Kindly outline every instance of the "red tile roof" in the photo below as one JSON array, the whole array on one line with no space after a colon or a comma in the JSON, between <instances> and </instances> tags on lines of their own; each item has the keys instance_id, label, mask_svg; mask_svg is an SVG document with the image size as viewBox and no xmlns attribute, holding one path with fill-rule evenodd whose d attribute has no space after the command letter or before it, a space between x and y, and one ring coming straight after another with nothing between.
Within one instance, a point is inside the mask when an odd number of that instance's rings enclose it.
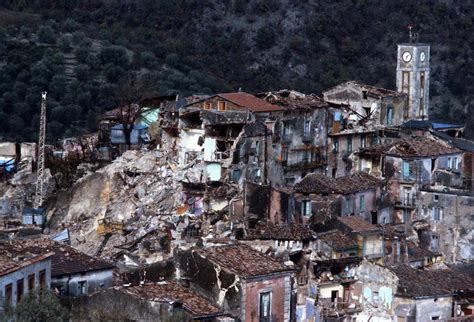
<instances>
[{"instance_id":1,"label":"red tile roof","mask_svg":"<svg viewBox=\"0 0 474 322\"><path fill-rule=\"evenodd\" d=\"M251 240L255 239L270 240L299 240L312 240L314 234L312 230L300 224L289 224L279 225L271 223L267 223L263 224L259 224L254 230L250 231L246 239Z\"/></svg>"},{"instance_id":2,"label":"red tile roof","mask_svg":"<svg viewBox=\"0 0 474 322\"><path fill-rule=\"evenodd\" d=\"M211 247L197 251L201 256L218 265L223 269L244 278L264 275L281 272L290 272L292 270L272 257L271 257L251 248L251 247L241 244L233 244L235 245L230 245Z\"/></svg>"},{"instance_id":3,"label":"red tile roof","mask_svg":"<svg viewBox=\"0 0 474 322\"><path fill-rule=\"evenodd\" d=\"M331 230L317 235L317 238L331 247L335 250L339 250L353 248L357 248L357 243L351 238L339 230Z\"/></svg>"},{"instance_id":4,"label":"red tile roof","mask_svg":"<svg viewBox=\"0 0 474 322\"><path fill-rule=\"evenodd\" d=\"M468 276L450 269L415 269L408 265L401 265L390 268L399 279L397 291L398 296L416 297L450 295L456 292L465 290L474 291L474 281Z\"/></svg>"},{"instance_id":5,"label":"red tile roof","mask_svg":"<svg viewBox=\"0 0 474 322\"><path fill-rule=\"evenodd\" d=\"M284 108L271 104L264 100L250 94L243 92L237 92L235 93L225 93L217 94L217 96L221 97L237 105L254 112L265 112L280 111L284 110Z\"/></svg>"},{"instance_id":6,"label":"red tile roof","mask_svg":"<svg viewBox=\"0 0 474 322\"><path fill-rule=\"evenodd\" d=\"M342 217L338 217L337 219L343 224L347 227L354 232L363 232L380 231L380 228L375 225L372 224L360 217L356 216L344 216Z\"/></svg>"},{"instance_id":7,"label":"red tile roof","mask_svg":"<svg viewBox=\"0 0 474 322\"><path fill-rule=\"evenodd\" d=\"M21 241L15 241L11 243L9 242L4 242L0 244L0 276L3 276L22 268L41 261L49 258L54 254L51 252L41 252L24 251L21 247Z\"/></svg>"},{"instance_id":8,"label":"red tile roof","mask_svg":"<svg viewBox=\"0 0 474 322\"><path fill-rule=\"evenodd\" d=\"M387 155L391 155L399 157L427 157L443 155L455 154L462 153L462 151L444 141L426 136L417 136L409 139L405 139L398 142L385 152Z\"/></svg>"},{"instance_id":9,"label":"red tile roof","mask_svg":"<svg viewBox=\"0 0 474 322\"><path fill-rule=\"evenodd\" d=\"M114 266L100 259L97 259L86 254L68 245L51 240L47 238L35 238L19 241L18 240L17 250L21 252L31 252L39 254L44 254L48 253L52 254L51 259L51 276L59 276L100 270L113 269Z\"/></svg>"},{"instance_id":10,"label":"red tile roof","mask_svg":"<svg viewBox=\"0 0 474 322\"><path fill-rule=\"evenodd\" d=\"M117 288L122 292L130 295L141 300L146 300L154 302L177 302L182 303L184 309L191 313L195 318L199 317L214 316L221 315L221 310L216 306L204 298L189 289L182 286L175 282L161 282L163 283L141 285L129 287Z\"/></svg>"}]
</instances>

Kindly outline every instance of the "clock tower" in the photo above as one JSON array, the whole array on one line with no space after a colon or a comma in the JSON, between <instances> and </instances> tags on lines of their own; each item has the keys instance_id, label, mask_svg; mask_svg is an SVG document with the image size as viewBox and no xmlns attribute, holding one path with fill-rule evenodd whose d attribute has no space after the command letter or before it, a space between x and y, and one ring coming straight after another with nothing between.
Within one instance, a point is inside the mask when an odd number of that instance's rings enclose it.
<instances>
[{"instance_id":1,"label":"clock tower","mask_svg":"<svg viewBox=\"0 0 474 322\"><path fill-rule=\"evenodd\" d=\"M396 84L397 86L397 91L407 94L408 98L408 105L404 115L405 120L415 119L419 120L428 119L429 105L429 91L430 69L429 61L430 59L430 48L429 44L415 43L398 44Z\"/></svg>"}]
</instances>

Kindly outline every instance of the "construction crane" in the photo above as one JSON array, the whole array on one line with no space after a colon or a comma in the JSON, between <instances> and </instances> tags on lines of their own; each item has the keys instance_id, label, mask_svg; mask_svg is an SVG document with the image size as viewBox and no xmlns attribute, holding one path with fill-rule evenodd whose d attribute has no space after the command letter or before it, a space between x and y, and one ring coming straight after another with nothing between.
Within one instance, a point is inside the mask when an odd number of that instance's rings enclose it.
<instances>
[{"instance_id":1,"label":"construction crane","mask_svg":"<svg viewBox=\"0 0 474 322\"><path fill-rule=\"evenodd\" d=\"M36 189L34 201L34 208L38 209L42 206L44 198L44 186L45 182L44 177L45 148L46 122L46 98L47 92L43 90L42 95L41 105L40 120L40 124L38 146L38 153L37 174Z\"/></svg>"}]
</instances>

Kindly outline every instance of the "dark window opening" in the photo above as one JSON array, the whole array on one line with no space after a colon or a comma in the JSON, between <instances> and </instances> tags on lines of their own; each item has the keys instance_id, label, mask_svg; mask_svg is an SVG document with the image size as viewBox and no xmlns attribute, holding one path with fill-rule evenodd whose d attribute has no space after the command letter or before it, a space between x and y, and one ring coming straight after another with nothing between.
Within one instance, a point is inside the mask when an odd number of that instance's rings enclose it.
<instances>
[{"instance_id":1,"label":"dark window opening","mask_svg":"<svg viewBox=\"0 0 474 322\"><path fill-rule=\"evenodd\" d=\"M46 287L46 272L45 270L41 270L39 273L39 283L40 289L45 289Z\"/></svg>"},{"instance_id":2,"label":"dark window opening","mask_svg":"<svg viewBox=\"0 0 474 322\"><path fill-rule=\"evenodd\" d=\"M262 292L264 293L260 293L259 304L259 320L260 322L264 322L271 321L271 292Z\"/></svg>"},{"instance_id":3,"label":"dark window opening","mask_svg":"<svg viewBox=\"0 0 474 322\"><path fill-rule=\"evenodd\" d=\"M28 291L32 291L34 288L35 280L35 276L36 275L32 274L28 276Z\"/></svg>"},{"instance_id":4,"label":"dark window opening","mask_svg":"<svg viewBox=\"0 0 474 322\"><path fill-rule=\"evenodd\" d=\"M13 287L11 283L5 286L5 299L6 303L10 305L12 304L12 301Z\"/></svg>"},{"instance_id":5,"label":"dark window opening","mask_svg":"<svg viewBox=\"0 0 474 322\"><path fill-rule=\"evenodd\" d=\"M17 281L17 303L18 303L22 300L24 292L24 283L23 279Z\"/></svg>"},{"instance_id":6,"label":"dark window opening","mask_svg":"<svg viewBox=\"0 0 474 322\"><path fill-rule=\"evenodd\" d=\"M337 290L333 290L332 292L331 290L331 302L336 302L338 297L338 292Z\"/></svg>"},{"instance_id":7,"label":"dark window opening","mask_svg":"<svg viewBox=\"0 0 474 322\"><path fill-rule=\"evenodd\" d=\"M363 99L368 99L367 91L363 91Z\"/></svg>"}]
</instances>

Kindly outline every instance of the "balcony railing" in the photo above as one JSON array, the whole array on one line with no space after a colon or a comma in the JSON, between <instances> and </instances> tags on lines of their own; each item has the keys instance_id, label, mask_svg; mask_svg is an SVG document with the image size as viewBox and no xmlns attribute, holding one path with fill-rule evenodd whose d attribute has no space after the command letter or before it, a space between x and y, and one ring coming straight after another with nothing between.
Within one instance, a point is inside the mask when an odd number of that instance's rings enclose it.
<instances>
[{"instance_id":1,"label":"balcony railing","mask_svg":"<svg viewBox=\"0 0 474 322\"><path fill-rule=\"evenodd\" d=\"M398 200L397 200L396 204L399 206L410 207L415 207L416 205L416 199L413 195L413 197L403 197Z\"/></svg>"}]
</instances>

